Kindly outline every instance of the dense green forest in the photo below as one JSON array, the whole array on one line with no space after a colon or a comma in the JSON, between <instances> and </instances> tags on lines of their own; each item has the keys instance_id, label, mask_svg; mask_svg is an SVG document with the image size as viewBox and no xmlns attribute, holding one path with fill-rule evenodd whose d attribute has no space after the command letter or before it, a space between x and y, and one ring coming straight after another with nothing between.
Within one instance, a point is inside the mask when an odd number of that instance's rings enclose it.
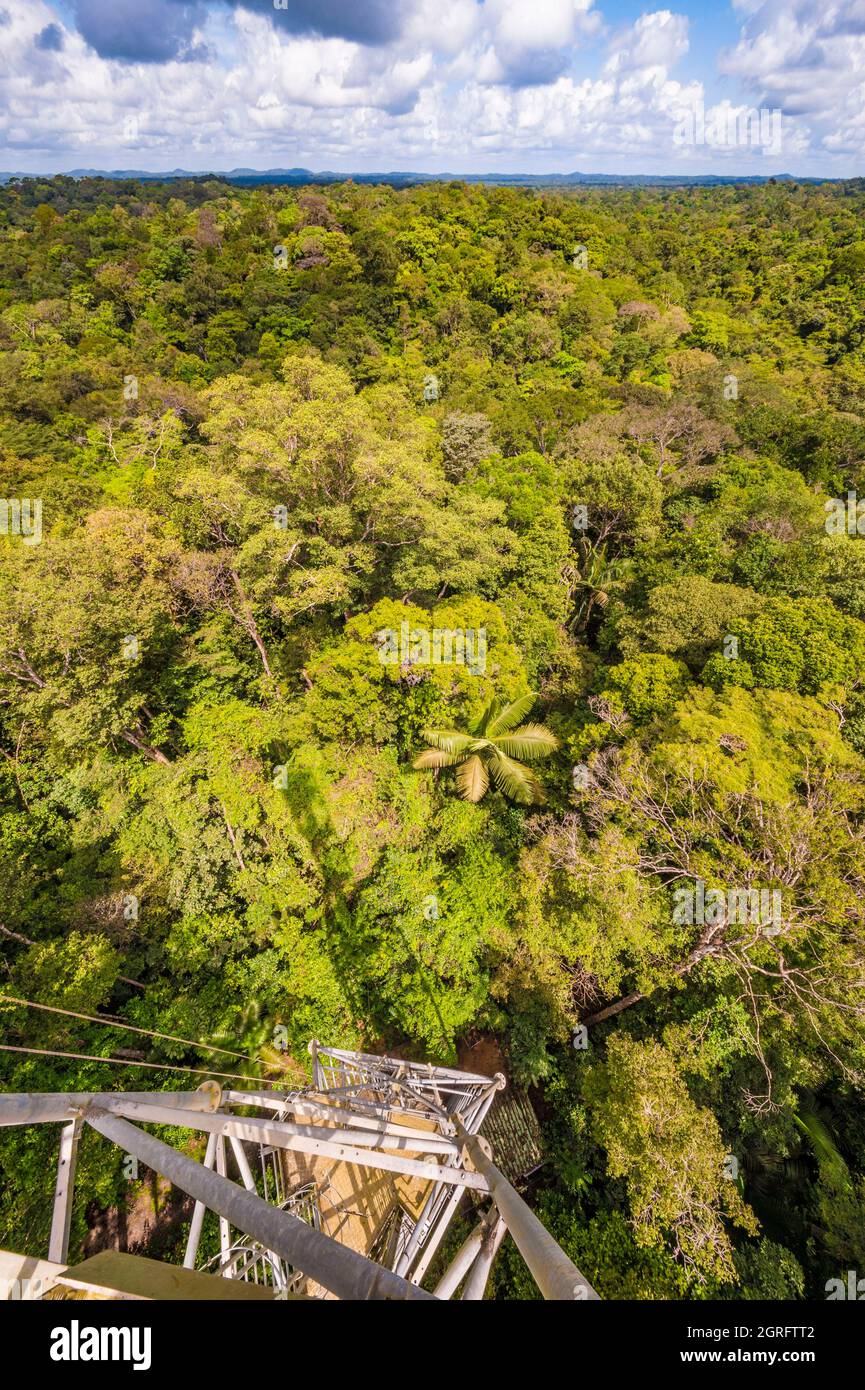
<instances>
[{"instance_id":1,"label":"dense green forest","mask_svg":"<svg viewBox=\"0 0 865 1390\"><path fill-rule=\"evenodd\" d=\"M62 177L9 183L0 204L0 993L240 1051L249 1075L304 1075L308 1039L453 1063L468 1040L491 1034L538 1110L548 1159L531 1192L538 1211L604 1298L824 1298L826 1281L865 1265L863 954L865 950L865 518L856 509L865 471L865 184L540 191L452 184L239 190L213 179L156 184ZM3 1045L205 1069L221 1064L201 1049L0 1002ZM42 1254L50 1216L56 1133L45 1127L1 1132L0 1246ZM189 1085L178 1073L0 1051L4 1091ZM79 1189L106 1208L130 1188L107 1145L83 1141ZM535 1297L517 1253L505 1244L493 1296Z\"/></svg>"}]
</instances>

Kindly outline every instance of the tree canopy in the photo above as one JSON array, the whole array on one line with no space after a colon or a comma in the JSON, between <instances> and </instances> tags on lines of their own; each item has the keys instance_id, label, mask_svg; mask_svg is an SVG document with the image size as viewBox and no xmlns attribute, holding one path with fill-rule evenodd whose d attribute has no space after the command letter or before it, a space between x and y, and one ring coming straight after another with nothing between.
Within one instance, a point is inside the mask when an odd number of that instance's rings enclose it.
<instances>
[{"instance_id":1,"label":"tree canopy","mask_svg":"<svg viewBox=\"0 0 865 1390\"><path fill-rule=\"evenodd\" d=\"M0 1051L5 1090L183 1086L188 1073L136 1071L139 1062L209 1071L214 1057L181 1039L228 1048L250 1076L304 1068L308 1039L453 1063L480 1033L496 1036L515 1084L532 1088L550 1157L536 1195L539 1209L604 1294L645 1297L822 1297L825 1281L864 1258L863 977L865 973L865 544L856 518L865 465L865 292L862 184L539 190L449 184L238 189L216 179L146 182L65 177L9 181L0 194L0 938L4 1044L85 1054L91 1061ZM47 1235L53 1136L0 1134L2 1245L39 1248ZM89 1194L104 1206L124 1200L125 1181L88 1142L81 1153ZM525 1296L522 1270L505 1256L494 1296ZM96 1017L100 1023L37 1011L35 1003Z\"/></svg>"}]
</instances>

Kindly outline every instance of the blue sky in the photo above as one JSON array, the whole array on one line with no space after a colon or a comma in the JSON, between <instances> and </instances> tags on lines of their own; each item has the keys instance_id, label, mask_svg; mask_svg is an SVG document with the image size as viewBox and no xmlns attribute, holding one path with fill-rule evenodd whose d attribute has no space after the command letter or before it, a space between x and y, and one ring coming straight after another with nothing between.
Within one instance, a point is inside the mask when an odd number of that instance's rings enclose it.
<instances>
[{"instance_id":1,"label":"blue sky","mask_svg":"<svg viewBox=\"0 0 865 1390\"><path fill-rule=\"evenodd\" d=\"M724 0L657 7L628 0L0 0L0 169L49 172L79 167L207 170L296 166L347 171L402 169L459 172L779 173L848 176L865 173L865 0Z\"/></svg>"}]
</instances>

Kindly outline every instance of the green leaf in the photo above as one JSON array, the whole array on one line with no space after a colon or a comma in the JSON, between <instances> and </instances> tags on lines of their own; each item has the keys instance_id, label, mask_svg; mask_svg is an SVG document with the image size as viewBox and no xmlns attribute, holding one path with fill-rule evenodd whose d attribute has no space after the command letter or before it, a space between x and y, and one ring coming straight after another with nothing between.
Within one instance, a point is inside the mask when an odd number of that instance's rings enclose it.
<instances>
[{"instance_id":1,"label":"green leaf","mask_svg":"<svg viewBox=\"0 0 865 1390\"><path fill-rule=\"evenodd\" d=\"M418 770L431 769L455 766L464 761L464 753L452 753L442 749L426 749L413 761L413 769Z\"/></svg>"},{"instance_id":2,"label":"green leaf","mask_svg":"<svg viewBox=\"0 0 865 1390\"><path fill-rule=\"evenodd\" d=\"M489 771L496 786L506 797L520 804L529 804L542 802L545 798L543 789L535 776L528 768L498 752L491 756L488 763Z\"/></svg>"},{"instance_id":3,"label":"green leaf","mask_svg":"<svg viewBox=\"0 0 865 1390\"><path fill-rule=\"evenodd\" d=\"M458 767L456 778L457 786L460 794L464 799L474 803L479 802L487 791L489 783L489 777L485 766L480 757L474 755Z\"/></svg>"},{"instance_id":4,"label":"green leaf","mask_svg":"<svg viewBox=\"0 0 865 1390\"><path fill-rule=\"evenodd\" d=\"M529 712L533 706L537 697L534 692L530 692L503 708L487 727L486 732L490 737L495 738L514 729Z\"/></svg>"},{"instance_id":5,"label":"green leaf","mask_svg":"<svg viewBox=\"0 0 865 1390\"><path fill-rule=\"evenodd\" d=\"M475 726L474 732L476 736L486 735L489 731L488 727L491 721L495 721L501 708L500 701L494 696L486 708Z\"/></svg>"},{"instance_id":6,"label":"green leaf","mask_svg":"<svg viewBox=\"0 0 865 1390\"><path fill-rule=\"evenodd\" d=\"M432 748L440 749L449 753L457 753L464 754L470 747L473 742L472 736L452 730L423 730L422 736L426 742L430 744Z\"/></svg>"},{"instance_id":7,"label":"green leaf","mask_svg":"<svg viewBox=\"0 0 865 1390\"><path fill-rule=\"evenodd\" d=\"M506 756L530 762L547 756L559 747L559 739L542 725L524 725L513 733L496 739L496 747Z\"/></svg>"}]
</instances>

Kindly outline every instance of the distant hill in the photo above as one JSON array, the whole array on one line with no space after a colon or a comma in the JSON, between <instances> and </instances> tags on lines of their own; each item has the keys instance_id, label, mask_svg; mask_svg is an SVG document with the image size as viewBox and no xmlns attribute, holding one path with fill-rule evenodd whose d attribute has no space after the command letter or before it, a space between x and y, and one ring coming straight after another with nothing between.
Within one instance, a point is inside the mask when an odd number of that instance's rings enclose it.
<instances>
[{"instance_id":1,"label":"distant hill","mask_svg":"<svg viewBox=\"0 0 865 1390\"><path fill-rule=\"evenodd\" d=\"M397 187L436 182L461 182L475 184L532 186L541 187L583 185L656 186L711 186L727 184L763 184L769 181L807 183L842 182L843 180L799 177L786 173L760 175L610 174L581 172L537 174L507 173L468 174L401 171L358 173L310 170L303 168L261 170L238 168L228 171L195 172L181 169L159 172L144 170L104 170L88 168L71 170L64 176L76 179L93 178L163 181L186 179L201 180L214 179L241 186L272 184L292 185L323 184L351 181L366 184L386 184ZM47 180L57 175L0 172L0 184L24 179Z\"/></svg>"}]
</instances>

